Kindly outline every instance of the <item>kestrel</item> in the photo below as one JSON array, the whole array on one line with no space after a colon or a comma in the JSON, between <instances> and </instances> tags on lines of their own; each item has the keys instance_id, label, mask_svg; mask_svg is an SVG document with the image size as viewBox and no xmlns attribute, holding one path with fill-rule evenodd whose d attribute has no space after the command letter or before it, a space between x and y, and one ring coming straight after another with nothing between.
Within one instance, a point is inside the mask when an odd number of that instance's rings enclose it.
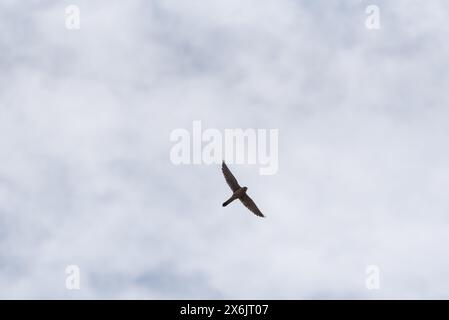
<instances>
[{"instance_id":1,"label":"kestrel","mask_svg":"<svg viewBox=\"0 0 449 320\"><path fill-rule=\"evenodd\" d=\"M246 192L248 188L246 187L241 187L236 179L227 166L223 160L222 167L222 171L224 175L226 181L234 194L226 201L222 204L223 208L235 200L238 199L252 212L256 215L260 217L265 217L262 213L258 208L252 199L248 196Z\"/></svg>"}]
</instances>

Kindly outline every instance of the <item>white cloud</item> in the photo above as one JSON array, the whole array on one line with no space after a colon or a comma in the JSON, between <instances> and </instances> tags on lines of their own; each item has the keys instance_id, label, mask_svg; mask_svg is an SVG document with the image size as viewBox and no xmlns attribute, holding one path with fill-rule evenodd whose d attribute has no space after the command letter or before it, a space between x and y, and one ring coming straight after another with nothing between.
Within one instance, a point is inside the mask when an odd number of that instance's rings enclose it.
<instances>
[{"instance_id":1,"label":"white cloud","mask_svg":"<svg viewBox=\"0 0 449 320\"><path fill-rule=\"evenodd\" d=\"M7 298L443 298L448 290L449 261L445 256L448 170L447 129L448 80L447 5L443 0L424 5L416 1L380 1L381 29L374 31L365 28L366 2L315 3L296 1L164 1L77 1L81 14L81 30L66 30L64 20L66 3L51 1L18 5L2 2L0 12L0 264L0 297ZM206 128L279 128L279 170L276 176L259 176L256 166L231 167L268 218L260 221L237 203L224 209L220 206L230 193L218 166L173 166L169 159L171 130L188 127L199 118ZM66 291L64 268L72 263L81 267L81 291ZM374 264L381 268L381 291L368 291L365 287L365 267Z\"/></svg>"}]
</instances>

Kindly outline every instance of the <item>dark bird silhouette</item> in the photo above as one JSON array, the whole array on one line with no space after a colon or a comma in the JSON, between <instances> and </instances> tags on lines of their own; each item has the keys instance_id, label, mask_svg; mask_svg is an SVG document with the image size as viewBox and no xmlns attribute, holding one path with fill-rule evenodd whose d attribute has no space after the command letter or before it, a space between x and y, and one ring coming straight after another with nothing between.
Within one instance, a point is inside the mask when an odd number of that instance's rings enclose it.
<instances>
[{"instance_id":1,"label":"dark bird silhouette","mask_svg":"<svg viewBox=\"0 0 449 320\"><path fill-rule=\"evenodd\" d=\"M252 199L248 196L246 192L248 188L246 187L241 187L236 179L227 166L223 160L222 167L222 171L226 181L233 193L233 194L228 200L224 202L222 206L225 207L233 201L238 199L252 212L256 215L260 217L265 217L262 213L258 208Z\"/></svg>"}]
</instances>

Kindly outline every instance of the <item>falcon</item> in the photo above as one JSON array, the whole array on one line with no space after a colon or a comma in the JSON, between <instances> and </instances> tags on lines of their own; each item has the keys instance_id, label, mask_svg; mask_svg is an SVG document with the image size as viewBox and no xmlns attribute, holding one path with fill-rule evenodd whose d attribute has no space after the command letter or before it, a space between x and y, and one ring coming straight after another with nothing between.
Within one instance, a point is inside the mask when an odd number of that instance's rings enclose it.
<instances>
[{"instance_id":1,"label":"falcon","mask_svg":"<svg viewBox=\"0 0 449 320\"><path fill-rule=\"evenodd\" d=\"M246 192L248 188L246 187L241 187L236 179L227 166L223 160L222 165L222 171L226 181L228 185L231 189L233 193L231 197L222 204L223 208L235 200L238 199L243 203L243 205L256 215L260 217L265 217L256 205L252 199L248 196Z\"/></svg>"}]
</instances>

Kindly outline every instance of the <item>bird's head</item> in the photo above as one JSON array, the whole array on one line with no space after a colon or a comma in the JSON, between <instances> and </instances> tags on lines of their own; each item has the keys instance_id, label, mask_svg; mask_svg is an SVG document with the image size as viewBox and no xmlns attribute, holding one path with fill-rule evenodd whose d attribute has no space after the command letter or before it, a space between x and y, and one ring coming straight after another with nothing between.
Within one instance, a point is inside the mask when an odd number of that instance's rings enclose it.
<instances>
[{"instance_id":1,"label":"bird's head","mask_svg":"<svg viewBox=\"0 0 449 320\"><path fill-rule=\"evenodd\" d=\"M246 186L242 188L245 192L246 192L248 188Z\"/></svg>"}]
</instances>

